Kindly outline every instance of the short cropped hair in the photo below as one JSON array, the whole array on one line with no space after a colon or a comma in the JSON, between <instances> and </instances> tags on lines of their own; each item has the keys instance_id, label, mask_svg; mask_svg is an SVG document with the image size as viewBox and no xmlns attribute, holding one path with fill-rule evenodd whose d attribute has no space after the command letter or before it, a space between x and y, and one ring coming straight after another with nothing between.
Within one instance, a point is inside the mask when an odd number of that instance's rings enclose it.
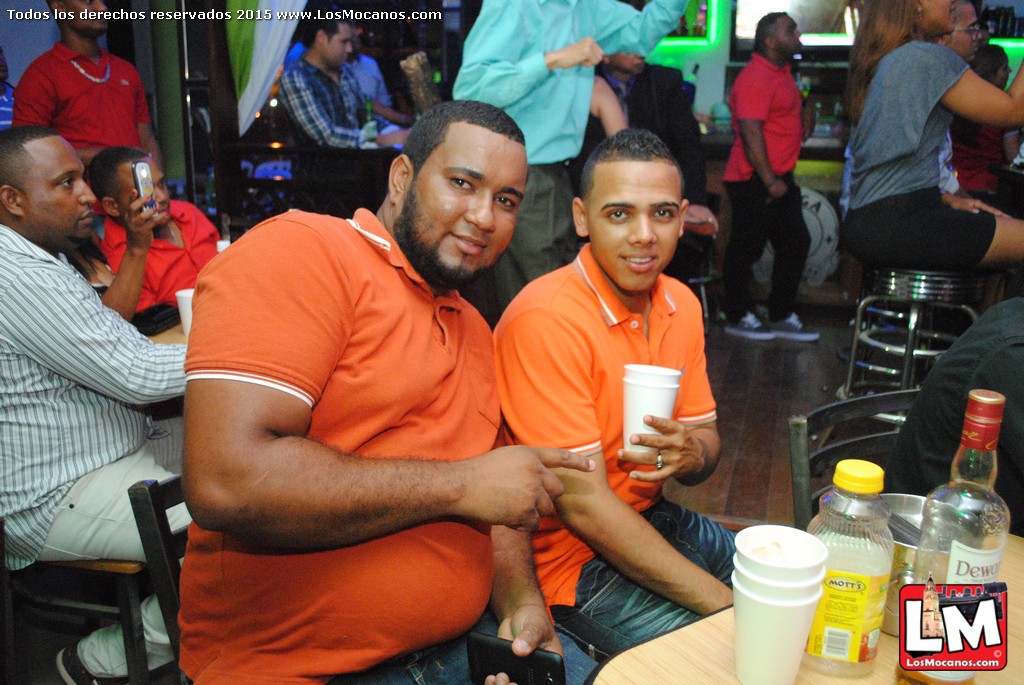
<instances>
[{"instance_id":1,"label":"short cropped hair","mask_svg":"<svg viewBox=\"0 0 1024 685\"><path fill-rule=\"evenodd\" d=\"M1004 65L1008 65L1008 57L1005 51L1001 46L991 43L987 43L980 46L976 55L970 66L975 72L991 83L996 73Z\"/></svg>"},{"instance_id":2,"label":"short cropped hair","mask_svg":"<svg viewBox=\"0 0 1024 685\"><path fill-rule=\"evenodd\" d=\"M19 126L0 131L0 186L7 185L17 187L29 161L24 145L34 140L51 137L59 137L58 132L48 127L36 126Z\"/></svg>"},{"instance_id":3,"label":"short cropped hair","mask_svg":"<svg viewBox=\"0 0 1024 685\"><path fill-rule=\"evenodd\" d=\"M753 51L763 55L766 48L766 40L775 28L778 21L784 17L789 15L785 12L772 12L762 17L758 22L755 31L754 45Z\"/></svg>"},{"instance_id":4,"label":"short cropped hair","mask_svg":"<svg viewBox=\"0 0 1024 685\"><path fill-rule=\"evenodd\" d=\"M582 197L586 198L593 188L596 165L603 163L619 161L663 161L671 164L679 170L681 182L680 189L681 194L683 190L682 172L678 162L664 142L655 134L645 129L627 128L604 140L590 155L585 164L581 176L580 185Z\"/></svg>"},{"instance_id":5,"label":"short cropped hair","mask_svg":"<svg viewBox=\"0 0 1024 685\"><path fill-rule=\"evenodd\" d=\"M512 118L502 110L486 103L469 100L458 100L439 103L422 114L413 126L403 147L403 153L410 158L415 174L419 170L433 151L442 143L451 124L462 122L482 127L525 146L525 137L522 131Z\"/></svg>"},{"instance_id":6,"label":"short cropped hair","mask_svg":"<svg viewBox=\"0 0 1024 685\"><path fill-rule=\"evenodd\" d=\"M340 24L350 25L354 34L355 27L349 20L343 19L343 13L339 5L333 2L309 2L306 8L309 17L300 21L295 34L301 43L306 47L310 47L314 44L318 31L323 30L327 38L331 38L338 32Z\"/></svg>"},{"instance_id":7,"label":"short cropped hair","mask_svg":"<svg viewBox=\"0 0 1024 685\"><path fill-rule=\"evenodd\" d=\"M117 171L122 164L130 162L146 157L148 153L138 148L122 146L106 147L94 157L88 168L88 181L93 192L98 198L109 197L116 197L118 188Z\"/></svg>"}]
</instances>

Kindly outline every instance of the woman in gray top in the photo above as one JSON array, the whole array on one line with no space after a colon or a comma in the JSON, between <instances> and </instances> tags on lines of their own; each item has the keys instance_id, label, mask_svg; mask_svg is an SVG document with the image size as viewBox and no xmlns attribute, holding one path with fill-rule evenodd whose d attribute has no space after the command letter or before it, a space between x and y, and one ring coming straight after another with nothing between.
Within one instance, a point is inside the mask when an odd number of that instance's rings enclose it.
<instances>
[{"instance_id":1,"label":"woman in gray top","mask_svg":"<svg viewBox=\"0 0 1024 685\"><path fill-rule=\"evenodd\" d=\"M954 51L930 41L953 30L950 0L888 0L868 3L862 10L861 21L851 53L846 98L854 127L850 143L853 158L850 207L842 232L843 245L860 260L872 266L948 270L1016 264L1024 260L1024 221L984 212L958 210L943 204L938 187L937 153L954 113L979 123L1010 127L1024 125L1024 78L1020 70L1007 93L974 74Z\"/></svg>"}]
</instances>

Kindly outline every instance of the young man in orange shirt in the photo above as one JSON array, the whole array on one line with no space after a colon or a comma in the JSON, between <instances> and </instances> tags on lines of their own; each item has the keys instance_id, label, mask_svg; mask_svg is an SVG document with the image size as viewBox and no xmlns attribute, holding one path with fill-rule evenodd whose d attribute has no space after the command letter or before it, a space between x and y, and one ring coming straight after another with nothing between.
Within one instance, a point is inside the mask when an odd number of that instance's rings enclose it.
<instances>
[{"instance_id":1,"label":"young man in orange shirt","mask_svg":"<svg viewBox=\"0 0 1024 685\"><path fill-rule=\"evenodd\" d=\"M689 486L703 481L715 470L720 449L714 401L706 374L701 306L687 286L662 274L681 236L685 209L680 168L668 148L650 131L628 128L603 142L588 159L581 182L583 197L574 199L573 212L577 235L591 239L572 264L533 281L511 303L495 331L499 391L506 420L517 442L561 447L595 459L599 468L589 474L558 470L566 492L556 501L557 516L546 517L532 539L538 577L558 628L601 657L730 604L733 536L719 525L661 498L662 486L670 476ZM623 386L624 364L654 364L684 371L672 416L646 418L660 434L623 436ZM657 449L649 455L619 449L627 442Z\"/></svg>"},{"instance_id":2,"label":"young man in orange shirt","mask_svg":"<svg viewBox=\"0 0 1024 685\"><path fill-rule=\"evenodd\" d=\"M377 214L361 208L350 221L292 210L254 228L204 269L198 281L187 361L185 482L188 507L195 517L181 578L181 666L187 677L207 685L257 682L278 685L420 682L445 685L468 682L465 633L475 626L512 640L520 656L542 647L565 652L569 682L580 683L594 663L556 635L533 572L528 535L563 489L551 467L593 469L590 459L555 449L503 446L490 331L482 317L459 294L456 287L495 262L511 237L528 172L522 133L510 117L488 104L464 101L439 104L421 116L390 170L388 196ZM269 263L281 277L267 277Z\"/></svg>"}]
</instances>

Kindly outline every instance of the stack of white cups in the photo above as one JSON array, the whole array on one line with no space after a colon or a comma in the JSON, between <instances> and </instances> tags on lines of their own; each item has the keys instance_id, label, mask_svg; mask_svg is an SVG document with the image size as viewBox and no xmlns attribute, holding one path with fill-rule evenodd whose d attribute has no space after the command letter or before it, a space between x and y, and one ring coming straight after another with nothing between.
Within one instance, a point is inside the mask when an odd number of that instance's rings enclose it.
<instances>
[{"instance_id":1,"label":"stack of white cups","mask_svg":"<svg viewBox=\"0 0 1024 685\"><path fill-rule=\"evenodd\" d=\"M829 549L814 536L798 529L773 524L748 527L737 534L732 580L734 601L736 674L742 685L790 685L795 682L822 589Z\"/></svg>"},{"instance_id":2,"label":"stack of white cups","mask_svg":"<svg viewBox=\"0 0 1024 685\"><path fill-rule=\"evenodd\" d=\"M626 364L624 380L623 449L640 453L654 452L651 447L630 444L630 436L634 434L659 434L658 431L644 423L644 416L649 415L662 418L674 419L673 412L682 374L681 370L658 366L635 364Z\"/></svg>"}]
</instances>

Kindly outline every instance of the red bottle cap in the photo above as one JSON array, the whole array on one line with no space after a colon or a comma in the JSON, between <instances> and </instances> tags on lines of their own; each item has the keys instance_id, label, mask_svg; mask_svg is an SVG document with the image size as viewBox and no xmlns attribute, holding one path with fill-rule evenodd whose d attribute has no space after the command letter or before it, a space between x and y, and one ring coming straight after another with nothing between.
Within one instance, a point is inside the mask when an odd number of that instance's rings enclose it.
<instances>
[{"instance_id":1,"label":"red bottle cap","mask_svg":"<svg viewBox=\"0 0 1024 685\"><path fill-rule=\"evenodd\" d=\"M997 392L983 389L975 389L970 391L965 415L971 419L986 422L1001 422L1005 404L1005 396Z\"/></svg>"}]
</instances>

